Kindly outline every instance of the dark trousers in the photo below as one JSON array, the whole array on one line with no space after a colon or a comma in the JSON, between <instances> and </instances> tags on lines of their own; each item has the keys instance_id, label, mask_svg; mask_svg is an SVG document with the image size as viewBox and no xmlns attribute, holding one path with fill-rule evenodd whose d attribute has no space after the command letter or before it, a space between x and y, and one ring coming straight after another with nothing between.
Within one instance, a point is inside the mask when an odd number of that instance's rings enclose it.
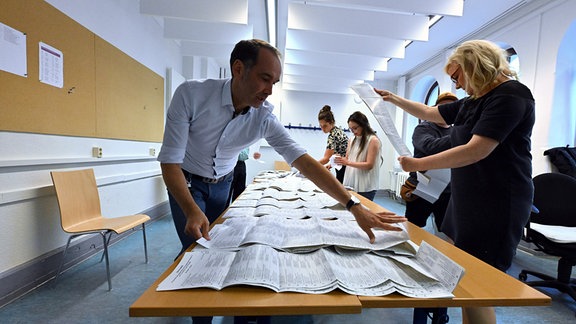
<instances>
[{"instance_id":1,"label":"dark trousers","mask_svg":"<svg viewBox=\"0 0 576 324\"><path fill-rule=\"evenodd\" d=\"M336 171L336 176L337 180L341 183L343 183L344 174L345 172L346 166L342 166L339 171L337 168Z\"/></svg>"},{"instance_id":2,"label":"dark trousers","mask_svg":"<svg viewBox=\"0 0 576 324\"><path fill-rule=\"evenodd\" d=\"M233 178L232 183L230 189L228 201L232 202L245 190L246 186L246 165L245 161L237 161L236 165L233 172Z\"/></svg>"},{"instance_id":3,"label":"dark trousers","mask_svg":"<svg viewBox=\"0 0 576 324\"><path fill-rule=\"evenodd\" d=\"M377 191L375 190L371 191L365 192L359 192L357 193L371 201L373 201L375 197Z\"/></svg>"},{"instance_id":4,"label":"dark trousers","mask_svg":"<svg viewBox=\"0 0 576 324\"><path fill-rule=\"evenodd\" d=\"M432 214L434 215L434 219L437 229L440 230L450 198L450 193L443 192L435 203L431 203L420 197L415 200L410 202L406 202L406 206L405 217L414 224L420 227L426 226L427 219Z\"/></svg>"}]
</instances>

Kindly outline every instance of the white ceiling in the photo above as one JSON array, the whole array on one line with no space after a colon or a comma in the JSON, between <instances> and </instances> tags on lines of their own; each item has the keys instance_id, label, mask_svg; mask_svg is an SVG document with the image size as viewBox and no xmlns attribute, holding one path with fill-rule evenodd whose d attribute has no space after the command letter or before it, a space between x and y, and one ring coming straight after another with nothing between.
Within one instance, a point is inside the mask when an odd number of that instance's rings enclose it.
<instances>
[{"instance_id":1,"label":"white ceiling","mask_svg":"<svg viewBox=\"0 0 576 324\"><path fill-rule=\"evenodd\" d=\"M318 0L277 0L277 46L283 54L284 68L281 86L284 91L290 90L335 93L350 93L349 86L367 80L381 79L394 80L476 32L488 23L499 18L508 12L533 0ZM140 0L141 14L156 16L164 28L164 37L180 42L183 56L205 56L214 58L221 67L228 68L229 55L235 43L242 39L257 38L268 40L266 10L266 0ZM441 20L428 29L429 16L442 15ZM407 40L413 41L407 48L403 47Z\"/></svg>"}]
</instances>

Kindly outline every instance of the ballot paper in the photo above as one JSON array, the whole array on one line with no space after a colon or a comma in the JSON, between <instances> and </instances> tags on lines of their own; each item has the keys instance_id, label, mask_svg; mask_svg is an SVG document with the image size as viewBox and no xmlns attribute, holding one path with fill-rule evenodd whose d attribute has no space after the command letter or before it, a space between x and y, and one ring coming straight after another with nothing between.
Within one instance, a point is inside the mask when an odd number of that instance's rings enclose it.
<instances>
[{"instance_id":1,"label":"ballot paper","mask_svg":"<svg viewBox=\"0 0 576 324\"><path fill-rule=\"evenodd\" d=\"M228 218L221 224L215 225L210 231L211 240L199 239L196 243L207 248L232 250L252 244L259 244L268 245L279 250L305 252L313 251L323 247L336 246L352 250L370 251L375 250L383 250L408 241L409 237L405 225L401 223L395 225L402 231L373 230L376 239L374 243L369 242L364 231L353 221L334 219L328 220L317 218L289 219L281 216L268 215L257 218Z\"/></svg>"},{"instance_id":2,"label":"ballot paper","mask_svg":"<svg viewBox=\"0 0 576 324\"><path fill-rule=\"evenodd\" d=\"M412 194L413 194L426 200L431 203L436 202L440 195L445 189L448 185L450 181L450 169L438 169L434 170L429 170L425 173L417 172L417 176L418 184Z\"/></svg>"},{"instance_id":3,"label":"ballot paper","mask_svg":"<svg viewBox=\"0 0 576 324\"><path fill-rule=\"evenodd\" d=\"M377 94L369 84L363 83L351 86L351 89L356 92L374 115L396 152L401 156L412 156L412 154L400 136L389 113L389 106L393 106L392 105L384 101L381 96Z\"/></svg>"},{"instance_id":4,"label":"ballot paper","mask_svg":"<svg viewBox=\"0 0 576 324\"><path fill-rule=\"evenodd\" d=\"M464 272L463 268L429 245L423 242L417 255L411 259L406 257L384 257L369 253L345 253L326 248L303 254L299 254L283 252L266 245L251 245L239 250L231 251L208 249L195 249L191 252L187 252L176 267L157 287L157 291L175 290L197 288L210 288L218 290L235 285L248 285L264 287L277 292L295 292L315 294L325 293L338 289L351 294L367 296L381 296L396 292L410 297L425 298L451 298L453 291Z\"/></svg>"},{"instance_id":5,"label":"ballot paper","mask_svg":"<svg viewBox=\"0 0 576 324\"><path fill-rule=\"evenodd\" d=\"M330 157L329 162L330 166L335 169L338 170L340 170L342 167L342 165L335 162L335 158L340 156L336 154L334 154Z\"/></svg>"}]
</instances>

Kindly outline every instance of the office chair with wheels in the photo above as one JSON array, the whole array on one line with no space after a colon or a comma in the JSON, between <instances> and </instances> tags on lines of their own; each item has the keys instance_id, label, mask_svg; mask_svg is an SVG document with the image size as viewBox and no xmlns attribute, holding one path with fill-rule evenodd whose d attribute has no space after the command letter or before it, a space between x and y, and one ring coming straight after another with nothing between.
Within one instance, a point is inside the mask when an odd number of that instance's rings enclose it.
<instances>
[{"instance_id":1,"label":"office chair with wheels","mask_svg":"<svg viewBox=\"0 0 576 324\"><path fill-rule=\"evenodd\" d=\"M102 216L99 194L93 170L88 169L74 171L50 172L55 189L60 212L61 225L64 231L70 234L55 279L57 279L62 269L71 240L76 237L89 234L101 234L103 241L103 254L101 258L105 258L108 284L108 290L112 289L110 274L108 252L108 247L112 233L120 234L141 224L144 243L145 261L148 262L145 227L145 223L150 220L149 216L141 214L109 218Z\"/></svg>"},{"instance_id":2,"label":"office chair with wheels","mask_svg":"<svg viewBox=\"0 0 576 324\"><path fill-rule=\"evenodd\" d=\"M524 240L535 245L537 251L541 251L549 255L560 257L558 264L556 278L530 270L522 270L519 275L519 279L534 287L550 287L568 294L576 301L576 280L571 279L572 268L576 263L576 179L562 173L546 173L534 177L533 181L535 189L533 203L536 208L532 213L525 230ZM538 281L526 281L529 275L542 279Z\"/></svg>"}]
</instances>

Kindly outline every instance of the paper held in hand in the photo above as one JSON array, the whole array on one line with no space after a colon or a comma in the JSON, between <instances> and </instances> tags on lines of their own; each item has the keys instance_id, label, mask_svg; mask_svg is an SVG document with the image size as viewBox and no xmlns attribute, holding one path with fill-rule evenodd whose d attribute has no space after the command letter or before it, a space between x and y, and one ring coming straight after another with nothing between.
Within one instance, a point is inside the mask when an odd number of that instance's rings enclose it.
<instances>
[{"instance_id":1,"label":"paper held in hand","mask_svg":"<svg viewBox=\"0 0 576 324\"><path fill-rule=\"evenodd\" d=\"M412 156L412 154L400 136L388 111L388 106L392 106L392 105L384 101L381 96L377 94L369 84L364 83L351 86L351 89L358 94L374 115L386 135L397 153L401 156Z\"/></svg>"}]
</instances>

